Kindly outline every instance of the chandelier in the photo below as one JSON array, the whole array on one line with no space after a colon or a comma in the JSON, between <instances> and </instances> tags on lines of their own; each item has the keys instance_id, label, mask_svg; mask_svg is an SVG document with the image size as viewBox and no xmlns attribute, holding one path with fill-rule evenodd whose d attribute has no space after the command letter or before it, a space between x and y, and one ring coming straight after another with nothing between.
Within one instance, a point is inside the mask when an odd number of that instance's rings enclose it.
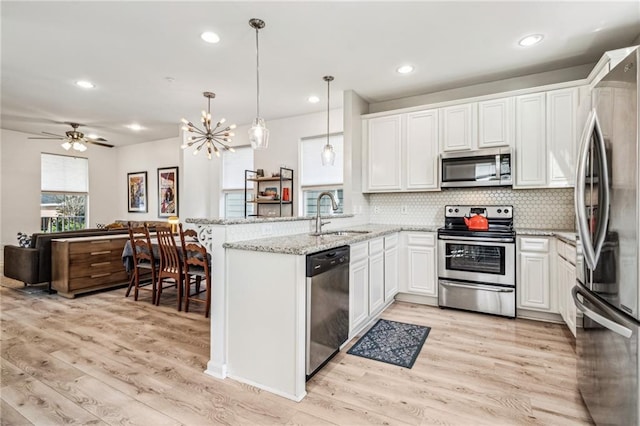
<instances>
[{"instance_id":1,"label":"chandelier","mask_svg":"<svg viewBox=\"0 0 640 426\"><path fill-rule=\"evenodd\" d=\"M255 29L256 35L256 70L257 92L257 108L256 117L251 127L248 131L250 143L253 149L265 149L268 147L269 131L266 127L264 119L260 117L260 94L259 61L259 50L258 35L259 29L265 28L265 22L260 19L254 18L249 21L250 26Z\"/></svg>"},{"instance_id":2,"label":"chandelier","mask_svg":"<svg viewBox=\"0 0 640 426\"><path fill-rule=\"evenodd\" d=\"M214 127L212 127L210 108L211 99L215 98L215 93L205 91L202 95L208 99L208 107L206 113L203 109L201 119L204 130L200 129L187 119L182 118L183 125L182 130L193 133L181 147L183 149L197 145L193 153L195 156L204 147L206 147L208 159L212 159L212 151L219 158L221 149L227 150L233 152L235 151L229 144L234 133L229 131L236 128L235 124L225 127L221 126L227 121L223 118L218 121ZM221 148L216 147L217 143Z\"/></svg>"},{"instance_id":3,"label":"chandelier","mask_svg":"<svg viewBox=\"0 0 640 426\"><path fill-rule=\"evenodd\" d=\"M334 165L335 159L335 152L333 147L330 143L330 123L329 119L330 113L330 82L334 80L334 76L326 76L322 79L327 82L327 141L325 145L321 154L322 164L324 166L330 165Z\"/></svg>"}]
</instances>

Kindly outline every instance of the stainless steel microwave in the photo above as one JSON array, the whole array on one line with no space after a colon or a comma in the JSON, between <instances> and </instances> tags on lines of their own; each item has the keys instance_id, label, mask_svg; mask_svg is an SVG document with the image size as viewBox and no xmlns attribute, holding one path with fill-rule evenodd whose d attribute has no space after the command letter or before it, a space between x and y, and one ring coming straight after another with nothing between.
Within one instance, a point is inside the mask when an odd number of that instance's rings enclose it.
<instances>
[{"instance_id":1,"label":"stainless steel microwave","mask_svg":"<svg viewBox=\"0 0 640 426\"><path fill-rule=\"evenodd\" d=\"M497 148L495 149L484 149L473 151L469 151L446 153L442 154L441 159L441 187L447 188L464 187L507 186L512 186L513 164L513 156L510 148Z\"/></svg>"}]
</instances>

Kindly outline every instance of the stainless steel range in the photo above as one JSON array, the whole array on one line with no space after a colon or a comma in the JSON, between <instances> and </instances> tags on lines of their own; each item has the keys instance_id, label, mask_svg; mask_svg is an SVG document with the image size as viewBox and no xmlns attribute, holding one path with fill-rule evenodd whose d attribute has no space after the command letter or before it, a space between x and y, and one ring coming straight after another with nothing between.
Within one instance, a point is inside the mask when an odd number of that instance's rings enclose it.
<instances>
[{"instance_id":1,"label":"stainless steel range","mask_svg":"<svg viewBox=\"0 0 640 426\"><path fill-rule=\"evenodd\" d=\"M513 206L445 206L445 226L438 231L439 265L438 263L439 285L438 299L440 307L454 308L498 315L514 318L516 314L515 233L513 226Z\"/></svg>"}]
</instances>

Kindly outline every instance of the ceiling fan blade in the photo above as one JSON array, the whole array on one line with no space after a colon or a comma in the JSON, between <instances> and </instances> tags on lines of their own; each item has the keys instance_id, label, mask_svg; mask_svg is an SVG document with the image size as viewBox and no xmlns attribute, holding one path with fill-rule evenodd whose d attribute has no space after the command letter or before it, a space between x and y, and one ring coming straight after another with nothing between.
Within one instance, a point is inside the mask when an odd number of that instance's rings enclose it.
<instances>
[{"instance_id":1,"label":"ceiling fan blade","mask_svg":"<svg viewBox=\"0 0 640 426\"><path fill-rule=\"evenodd\" d=\"M56 134L55 134L48 132L40 132L46 135L54 136L62 138L64 138L64 136Z\"/></svg>"},{"instance_id":2,"label":"ceiling fan blade","mask_svg":"<svg viewBox=\"0 0 640 426\"><path fill-rule=\"evenodd\" d=\"M101 137L97 138L84 138L88 141L96 142L107 142L107 140Z\"/></svg>"},{"instance_id":3,"label":"ceiling fan blade","mask_svg":"<svg viewBox=\"0 0 640 426\"><path fill-rule=\"evenodd\" d=\"M114 145L103 143L96 140L90 140L86 139L85 142L92 144L93 144L110 148L113 148L114 146Z\"/></svg>"},{"instance_id":4,"label":"ceiling fan blade","mask_svg":"<svg viewBox=\"0 0 640 426\"><path fill-rule=\"evenodd\" d=\"M66 138L60 137L28 137L28 139L33 139L50 140L63 140Z\"/></svg>"}]
</instances>

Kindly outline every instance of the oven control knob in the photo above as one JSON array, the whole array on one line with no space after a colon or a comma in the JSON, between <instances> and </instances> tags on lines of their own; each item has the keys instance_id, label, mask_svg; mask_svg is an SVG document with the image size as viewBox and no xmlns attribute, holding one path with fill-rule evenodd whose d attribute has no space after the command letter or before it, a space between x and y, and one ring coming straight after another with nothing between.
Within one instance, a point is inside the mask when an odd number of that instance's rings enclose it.
<instances>
[{"instance_id":1,"label":"oven control knob","mask_svg":"<svg viewBox=\"0 0 640 426\"><path fill-rule=\"evenodd\" d=\"M453 211L452 207L451 209L450 207L448 210L449 213L452 213Z\"/></svg>"},{"instance_id":2,"label":"oven control knob","mask_svg":"<svg viewBox=\"0 0 640 426\"><path fill-rule=\"evenodd\" d=\"M459 211L459 210L457 207L455 210L455 213L458 213Z\"/></svg>"},{"instance_id":3,"label":"oven control knob","mask_svg":"<svg viewBox=\"0 0 640 426\"><path fill-rule=\"evenodd\" d=\"M510 210L506 209L505 208L504 213L509 213L509 211Z\"/></svg>"},{"instance_id":4,"label":"oven control knob","mask_svg":"<svg viewBox=\"0 0 640 426\"><path fill-rule=\"evenodd\" d=\"M497 209L497 213L499 214L503 212L502 211L501 209ZM506 214L506 209L505 212Z\"/></svg>"}]
</instances>

